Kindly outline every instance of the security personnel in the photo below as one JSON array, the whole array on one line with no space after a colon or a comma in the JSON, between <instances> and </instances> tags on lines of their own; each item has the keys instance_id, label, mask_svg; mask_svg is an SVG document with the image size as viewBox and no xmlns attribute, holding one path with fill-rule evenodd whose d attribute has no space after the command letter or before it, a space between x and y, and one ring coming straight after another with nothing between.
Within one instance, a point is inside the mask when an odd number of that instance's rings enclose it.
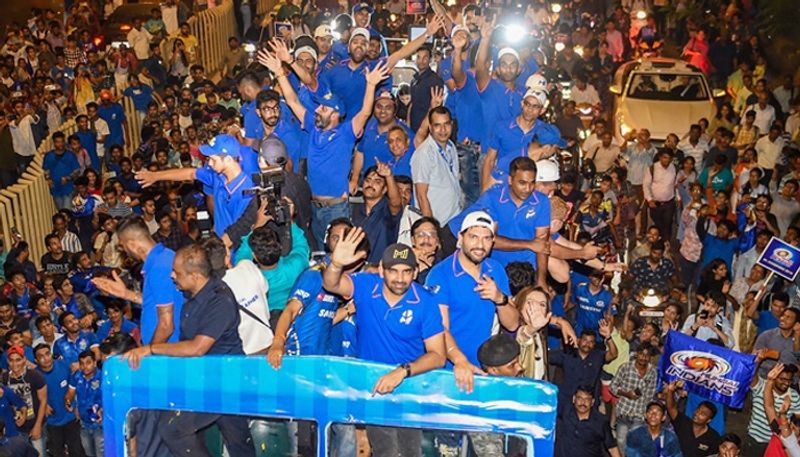
<instances>
[{"instance_id":1,"label":"security personnel","mask_svg":"<svg viewBox=\"0 0 800 457\"><path fill-rule=\"evenodd\" d=\"M510 290L508 278L502 265L489 257L495 238L495 222L490 215L482 211L470 212L463 220L458 235L460 249L432 268L426 279L426 287L433 292L441 310L444 325L448 330L446 334L448 358L453 365L457 383L471 392L473 373L479 373L478 347L491 336L495 314L501 325L510 331L516 331L519 325L519 315L516 308L510 304Z\"/></svg>"},{"instance_id":2,"label":"security personnel","mask_svg":"<svg viewBox=\"0 0 800 457\"><path fill-rule=\"evenodd\" d=\"M180 290L190 297L183 306L179 342L151 344L134 349L124 354L123 358L129 361L132 368L137 369L142 358L151 355L163 355L175 357L191 357L207 355L245 355L238 331L240 319L236 298L224 282L213 275L213 268L205 249L199 245L191 245L178 250L173 265L172 278ZM160 421L160 432L172 455L206 455L207 451L197 446L204 446L199 436L206 427L217 423L231 455L247 457L256 455L245 417L178 411L164 411Z\"/></svg>"},{"instance_id":3,"label":"security personnel","mask_svg":"<svg viewBox=\"0 0 800 457\"><path fill-rule=\"evenodd\" d=\"M575 329L576 334L580 335L585 330L599 331L599 322L608 312L611 309L613 297L611 293L603 284L604 273L599 270L593 270L590 274L588 283L584 282L577 285L573 293L573 301L577 307L575 315L576 324Z\"/></svg>"},{"instance_id":4,"label":"security personnel","mask_svg":"<svg viewBox=\"0 0 800 457\"><path fill-rule=\"evenodd\" d=\"M244 190L254 187L251 176L244 172L240 161L243 147L233 135L223 134L212 139L209 143L200 146L200 152L209 157L207 166L202 168L184 168L159 171L140 170L136 174L136 178L144 187L148 187L160 181L180 181L197 180L208 188L214 200L214 231L218 236L223 237L226 228L241 217L253 196L244 194Z\"/></svg>"},{"instance_id":5,"label":"security personnel","mask_svg":"<svg viewBox=\"0 0 800 457\"><path fill-rule=\"evenodd\" d=\"M472 212L480 210L487 212L498 225L494 249L490 255L504 267L512 262L528 262L536 268L539 286L544 286L546 281L548 256L544 247L550 235L550 224L551 212L550 201L546 195L534 189L537 170L536 162L527 157L519 157L510 162L509 173L502 184L497 184L489 189L470 207L450 221L449 228L454 235L458 235L465 217Z\"/></svg>"},{"instance_id":6,"label":"security personnel","mask_svg":"<svg viewBox=\"0 0 800 457\"><path fill-rule=\"evenodd\" d=\"M279 319L275 331L276 336L268 352L268 360L274 368L279 369L284 352L289 355L327 355L333 351L329 344L332 329L336 322L335 315L342 301L340 297L323 289L323 274L327 261L304 271L296 282L288 302ZM344 238L347 232L354 227L348 219L342 218L331 222L326 233L326 251L329 253L333 251L340 240ZM360 261L346 269L348 273L356 271L364 262ZM369 252L369 246L365 239L357 252Z\"/></svg>"},{"instance_id":7,"label":"security personnel","mask_svg":"<svg viewBox=\"0 0 800 457\"><path fill-rule=\"evenodd\" d=\"M300 101L290 83L279 59L273 54L262 52L258 60L276 75L287 103L296 116L301 119L303 129L310 133L307 164L308 168L308 180L312 193L312 232L318 246L324 245L324 232L329 222L336 218L349 216L348 196L348 178L353 150L356 141L361 135L372 110L375 89L380 82L388 77L388 67L379 64L365 76L368 88L363 94L362 108L355 115L344 120L345 109L342 100L331 91L318 98L319 106L315 111L308 110Z\"/></svg>"},{"instance_id":8,"label":"security personnel","mask_svg":"<svg viewBox=\"0 0 800 457\"><path fill-rule=\"evenodd\" d=\"M331 256L331 261L323 276L325 289L347 299L353 297L353 304L349 305L356 314L359 346L358 357L362 359L397 365L395 369L380 378L373 389L373 393L385 394L390 393L408 377L442 367L446 359L444 328L435 298L421 286L414 283L417 271L417 264L412 248L401 244L394 244L387 247L382 257L378 273L343 274L344 269L364 258L366 254L355 250L366 234L359 228L354 228L337 245ZM368 427L367 432L374 457L384 457L402 455L419 455L421 443L421 431L412 429L397 429L384 427Z\"/></svg>"}]
</instances>

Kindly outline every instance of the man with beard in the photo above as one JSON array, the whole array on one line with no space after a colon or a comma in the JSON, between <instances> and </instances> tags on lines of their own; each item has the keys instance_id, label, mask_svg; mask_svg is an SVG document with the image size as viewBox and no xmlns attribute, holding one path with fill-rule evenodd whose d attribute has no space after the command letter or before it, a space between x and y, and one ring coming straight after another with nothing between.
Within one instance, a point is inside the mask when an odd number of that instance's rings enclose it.
<instances>
[{"instance_id":1,"label":"man with beard","mask_svg":"<svg viewBox=\"0 0 800 457\"><path fill-rule=\"evenodd\" d=\"M383 395L393 392L405 378L442 367L446 360L445 340L441 314L437 308L435 298L415 281L417 271L416 260L411 247L400 244L394 244L387 247L383 254L378 273L343 274L343 269L366 257L366 253L355 251L366 234L359 228L354 228L336 246L331 257L331 262L323 274L323 285L325 289L346 299L353 298L352 306L357 314L358 358L400 366L378 379L372 392ZM374 457L421 456L422 430L367 426L367 433Z\"/></svg>"},{"instance_id":2,"label":"man with beard","mask_svg":"<svg viewBox=\"0 0 800 457\"><path fill-rule=\"evenodd\" d=\"M538 285L546 287L547 265L549 257L549 246L551 210L548 196L534 189L537 170L536 162L527 157L517 157L507 165L508 175L502 184L496 184L487 191L470 207L450 221L449 226L454 235L457 235L462 222L466 216L474 211L485 210L498 224L496 243L492 257L503 266L515 261L523 261L531 263L537 270Z\"/></svg>"},{"instance_id":3,"label":"man with beard","mask_svg":"<svg viewBox=\"0 0 800 457\"><path fill-rule=\"evenodd\" d=\"M290 155L291 170L296 173L299 173L301 169L301 160L305 160L304 156L305 148L301 136L295 126L293 121L283 118L281 114L281 97L276 91L272 90L260 91L256 98L256 111L261 121L261 131L253 134L258 138L263 140L271 137L275 137L282 141Z\"/></svg>"},{"instance_id":4,"label":"man with beard","mask_svg":"<svg viewBox=\"0 0 800 457\"><path fill-rule=\"evenodd\" d=\"M144 220L138 216L133 216L121 222L117 230L119 244L131 258L143 262L142 273L144 279L141 292L130 291L114 270L111 278L96 277L91 281L101 292L142 306L140 326L142 343L147 344L154 342L177 341L178 333L173 330L180 328L180 320L183 298L176 288L174 283L168 279L175 252L154 241Z\"/></svg>"},{"instance_id":5,"label":"man with beard","mask_svg":"<svg viewBox=\"0 0 800 457\"><path fill-rule=\"evenodd\" d=\"M361 110L344 120L345 104L335 93L327 92L316 97L320 105L314 110L309 110L302 104L288 79L281 62L275 55L268 53L261 53L259 59L277 78L287 103L301 123L303 129L310 133L307 164L308 168L308 180L312 193L312 232L318 246L324 245L324 232L329 222L336 218L349 216L348 193L348 178L353 148L363 129L370 115L374 98L375 89L379 83L388 77L389 68L382 64L377 66L366 74L367 90L363 92L363 101Z\"/></svg>"},{"instance_id":6,"label":"man with beard","mask_svg":"<svg viewBox=\"0 0 800 457\"><path fill-rule=\"evenodd\" d=\"M479 368L478 347L491 336L495 315L503 327L510 331L516 331L519 325L519 313L509 300L510 291L508 278L503 267L495 260L488 258L495 240L495 222L490 215L482 211L474 211L464 218L458 233L460 249L432 268L426 280L426 287L434 292L441 311L448 351L448 358L452 365L457 384L468 392L472 391L473 373L482 373Z\"/></svg>"},{"instance_id":7,"label":"man with beard","mask_svg":"<svg viewBox=\"0 0 800 457\"><path fill-rule=\"evenodd\" d=\"M354 224L364 230L372 248L372 254L367 258L368 263L377 264L384 249L396 239L397 226L403 206L397 185L391 170L387 164L378 161L377 166L372 166L366 172L363 185L363 203L355 204L351 207L351 218Z\"/></svg>"},{"instance_id":8,"label":"man with beard","mask_svg":"<svg viewBox=\"0 0 800 457\"><path fill-rule=\"evenodd\" d=\"M398 62L411 56L418 49L443 26L445 20L441 17L436 17L427 24L425 32L387 57L369 62L367 60L367 48L370 36L369 30L359 27L352 31L348 44L349 58L338 63L329 70L324 70L320 75L320 82L334 94L344 101L344 112L348 118L352 119L360 109L357 102L362 99L367 88L367 82L364 69L374 69L377 65L385 66L390 72ZM391 82L387 81L381 87L391 89ZM375 87L369 90L375 91Z\"/></svg>"},{"instance_id":9,"label":"man with beard","mask_svg":"<svg viewBox=\"0 0 800 457\"><path fill-rule=\"evenodd\" d=\"M205 249L199 245L190 245L177 252L172 267L171 278L180 290L188 297L184 306L180 331L180 341L173 343L163 343L151 344L128 351L124 356L133 369L138 369L142 358L152 355L162 355L174 357L195 357L207 355L245 355L238 331L240 320L236 298L227 285L219 278L213 275L213 267ZM163 411L160 420L160 432L165 444L173 455L208 455L201 431L213 424L219 427L225 443L231 455L246 457L255 455L246 417L179 411Z\"/></svg>"},{"instance_id":10,"label":"man with beard","mask_svg":"<svg viewBox=\"0 0 800 457\"><path fill-rule=\"evenodd\" d=\"M572 398L572 407L558 418L556 430L555 457L603 457L603 449L606 449L611 457L620 457L621 455L607 418L594 407L595 397L595 389L591 386L579 386Z\"/></svg>"},{"instance_id":11,"label":"man with beard","mask_svg":"<svg viewBox=\"0 0 800 457\"><path fill-rule=\"evenodd\" d=\"M352 171L350 179L350 193L355 193L360 180L364 177L363 172L380 162L389 163L395 156L389 141L389 132L394 126L399 126L405 131L409 144L413 143L414 133L405 122L396 119L396 101L390 90L380 90L376 98L373 110L373 116L367 123L362 137L357 146L353 159Z\"/></svg>"},{"instance_id":12,"label":"man with beard","mask_svg":"<svg viewBox=\"0 0 800 457\"><path fill-rule=\"evenodd\" d=\"M331 52L333 44L333 33L330 25L322 24L315 29L314 36L314 40L318 50L317 55L318 59L317 76L321 71L329 69L336 63L337 59L333 52Z\"/></svg>"}]
</instances>

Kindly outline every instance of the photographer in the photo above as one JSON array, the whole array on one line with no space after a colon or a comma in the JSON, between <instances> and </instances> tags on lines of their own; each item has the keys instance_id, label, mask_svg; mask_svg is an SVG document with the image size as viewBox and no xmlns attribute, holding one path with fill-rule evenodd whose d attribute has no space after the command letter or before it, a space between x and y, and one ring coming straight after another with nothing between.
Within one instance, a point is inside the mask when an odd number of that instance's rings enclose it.
<instances>
[{"instance_id":1,"label":"photographer","mask_svg":"<svg viewBox=\"0 0 800 457\"><path fill-rule=\"evenodd\" d=\"M688 317L682 329L683 333L694 337L704 341L708 341L714 339L719 339L727 348L733 348L735 343L732 327L730 323L720 312L727 301L725 297L720 291L711 291L706 297L699 312Z\"/></svg>"},{"instance_id":2,"label":"photographer","mask_svg":"<svg viewBox=\"0 0 800 457\"><path fill-rule=\"evenodd\" d=\"M310 232L311 210L311 193L308 182L300 175L285 169L288 159L286 147L282 140L275 136L269 136L262 140L259 149L259 167L265 179L271 176L275 180L282 183L279 190L280 198L288 198L293 204L295 212L294 217L294 223L304 232L306 240L314 242ZM233 244L228 246L234 249L239 247L243 236L247 235L253 228L259 214L264 211L261 198L253 198L240 218L225 230L226 237L222 240Z\"/></svg>"}]
</instances>

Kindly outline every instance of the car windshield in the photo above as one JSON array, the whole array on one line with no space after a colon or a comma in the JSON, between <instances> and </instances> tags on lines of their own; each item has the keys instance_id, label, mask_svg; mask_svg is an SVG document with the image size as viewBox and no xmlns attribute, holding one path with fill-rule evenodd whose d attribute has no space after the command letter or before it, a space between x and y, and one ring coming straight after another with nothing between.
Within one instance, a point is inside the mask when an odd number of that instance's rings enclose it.
<instances>
[{"instance_id":1,"label":"car windshield","mask_svg":"<svg viewBox=\"0 0 800 457\"><path fill-rule=\"evenodd\" d=\"M707 89L701 75L648 73L635 73L632 78L627 96L635 99L681 101L700 101L708 99Z\"/></svg>"}]
</instances>

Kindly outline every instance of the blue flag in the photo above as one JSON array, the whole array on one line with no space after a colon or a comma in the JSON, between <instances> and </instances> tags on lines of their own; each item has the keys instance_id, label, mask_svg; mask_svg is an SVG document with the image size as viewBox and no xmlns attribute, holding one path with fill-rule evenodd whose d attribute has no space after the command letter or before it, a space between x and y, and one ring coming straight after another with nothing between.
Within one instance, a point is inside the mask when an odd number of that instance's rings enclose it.
<instances>
[{"instance_id":1,"label":"blue flag","mask_svg":"<svg viewBox=\"0 0 800 457\"><path fill-rule=\"evenodd\" d=\"M685 383L684 390L738 409L743 407L746 395L756 370L755 356L730 350L675 331L669 331L665 339L664 352L659 362L659 381L660 385L682 379Z\"/></svg>"}]
</instances>

